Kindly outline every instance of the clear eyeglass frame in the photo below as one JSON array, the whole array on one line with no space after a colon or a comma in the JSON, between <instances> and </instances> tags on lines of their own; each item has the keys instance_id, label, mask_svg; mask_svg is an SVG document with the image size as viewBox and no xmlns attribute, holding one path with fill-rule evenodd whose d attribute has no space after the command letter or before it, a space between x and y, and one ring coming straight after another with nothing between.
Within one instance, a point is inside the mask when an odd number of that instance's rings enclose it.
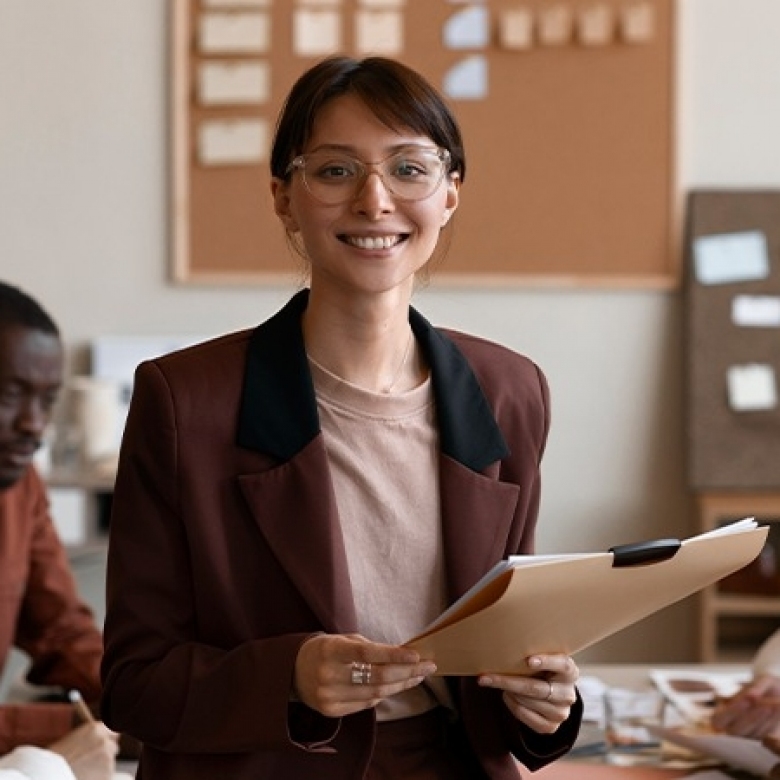
<instances>
[{"instance_id":1,"label":"clear eyeglass frame","mask_svg":"<svg viewBox=\"0 0 780 780\"><path fill-rule=\"evenodd\" d=\"M450 170L451 156L449 151L441 147L409 147L399 150L376 162L366 162L346 153L326 151L320 151L299 155L293 159L286 169L286 175L299 171L307 191L317 200L325 205L339 205L356 198L363 189L370 173L375 172L379 177L386 191L395 199L406 202L412 202L426 199L435 193ZM405 178L399 178L397 171L403 166L413 166L418 174ZM437 170L429 175L423 175L433 160ZM329 179L324 172L329 171Z\"/></svg>"}]
</instances>

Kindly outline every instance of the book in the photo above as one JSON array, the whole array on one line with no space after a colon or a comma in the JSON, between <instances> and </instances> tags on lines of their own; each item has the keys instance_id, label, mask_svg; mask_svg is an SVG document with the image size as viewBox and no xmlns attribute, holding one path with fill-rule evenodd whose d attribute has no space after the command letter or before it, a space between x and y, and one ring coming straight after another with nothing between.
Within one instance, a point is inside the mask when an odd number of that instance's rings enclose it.
<instances>
[{"instance_id":1,"label":"book","mask_svg":"<svg viewBox=\"0 0 780 780\"><path fill-rule=\"evenodd\" d=\"M760 526L751 517L684 540L661 539L614 547L607 552L513 556L496 564L467 592L417 636L405 643L436 663L438 675L475 675L488 672L522 674L530 672L525 659L534 654L563 653L572 655L627 626L711 584L748 564L759 555L768 534L768 526Z\"/></svg>"}]
</instances>

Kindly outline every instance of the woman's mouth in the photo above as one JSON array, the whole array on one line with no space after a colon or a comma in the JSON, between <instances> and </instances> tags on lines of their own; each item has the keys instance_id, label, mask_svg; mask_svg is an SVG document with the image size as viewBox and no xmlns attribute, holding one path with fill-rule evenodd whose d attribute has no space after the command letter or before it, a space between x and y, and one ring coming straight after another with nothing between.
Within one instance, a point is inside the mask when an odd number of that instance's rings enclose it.
<instances>
[{"instance_id":1,"label":"woman's mouth","mask_svg":"<svg viewBox=\"0 0 780 780\"><path fill-rule=\"evenodd\" d=\"M389 249L401 242L406 237L401 234L395 234L383 236L357 236L342 234L340 239L351 246L361 249L368 250L384 250Z\"/></svg>"}]
</instances>

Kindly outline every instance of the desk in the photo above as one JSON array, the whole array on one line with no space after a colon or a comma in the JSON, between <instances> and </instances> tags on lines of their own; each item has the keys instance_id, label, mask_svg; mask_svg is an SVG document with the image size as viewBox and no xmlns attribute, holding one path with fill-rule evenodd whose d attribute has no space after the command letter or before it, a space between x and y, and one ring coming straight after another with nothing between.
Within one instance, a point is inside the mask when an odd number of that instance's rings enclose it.
<instances>
[{"instance_id":1,"label":"desk","mask_svg":"<svg viewBox=\"0 0 780 780\"><path fill-rule=\"evenodd\" d=\"M534 773L533 778L543 780L674 780L692 775L694 770L667 769L649 766L623 767L613 766L591 759L564 758ZM597 664L583 665L580 675L596 677L611 687L639 688L653 685L648 674L653 669L683 670L733 673L746 671L746 664L725 664Z\"/></svg>"}]
</instances>

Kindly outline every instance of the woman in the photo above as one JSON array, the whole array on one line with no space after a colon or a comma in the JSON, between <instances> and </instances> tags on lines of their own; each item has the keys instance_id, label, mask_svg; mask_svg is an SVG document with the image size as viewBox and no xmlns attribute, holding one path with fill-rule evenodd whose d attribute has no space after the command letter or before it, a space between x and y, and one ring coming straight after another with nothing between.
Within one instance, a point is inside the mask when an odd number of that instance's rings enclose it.
<instances>
[{"instance_id":1,"label":"woman","mask_svg":"<svg viewBox=\"0 0 780 780\"><path fill-rule=\"evenodd\" d=\"M122 449L111 524L104 673L106 722L144 742L140 774L145 780L353 778L518 778L514 755L533 770L566 752L576 736L582 709L574 687L579 672L571 658L559 654L529 659L534 676L486 675L446 680L435 676L435 665L402 645L508 553L531 552L539 498L539 464L548 431L548 392L542 373L529 360L481 339L435 329L409 305L417 274L424 271L457 205L465 167L459 128L437 93L415 72L391 60L333 58L314 66L295 83L281 115L271 155L274 207L291 241L309 263L310 286L254 331L235 334L139 366Z\"/></svg>"}]
</instances>

